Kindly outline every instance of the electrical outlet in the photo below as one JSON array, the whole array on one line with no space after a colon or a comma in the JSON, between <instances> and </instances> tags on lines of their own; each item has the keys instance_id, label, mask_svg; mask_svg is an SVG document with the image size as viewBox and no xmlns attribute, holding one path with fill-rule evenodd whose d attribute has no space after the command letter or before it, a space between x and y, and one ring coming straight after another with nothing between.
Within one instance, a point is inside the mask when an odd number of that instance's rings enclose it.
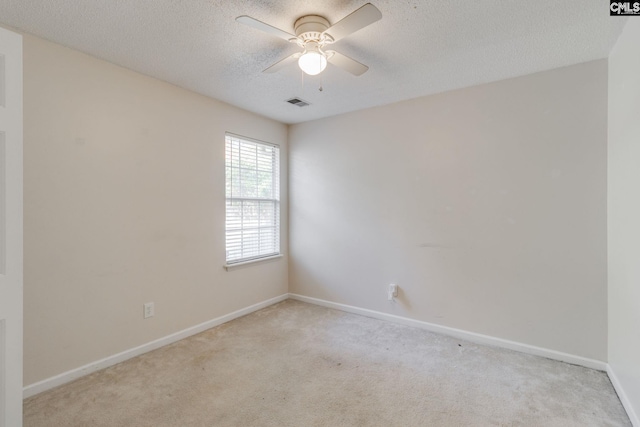
<instances>
[{"instance_id":1,"label":"electrical outlet","mask_svg":"<svg viewBox=\"0 0 640 427\"><path fill-rule=\"evenodd\" d=\"M148 303L145 303L143 307L144 307L143 313L143 317L146 319L154 316L154 303L152 302Z\"/></svg>"},{"instance_id":2,"label":"electrical outlet","mask_svg":"<svg viewBox=\"0 0 640 427\"><path fill-rule=\"evenodd\" d=\"M394 284L390 284L388 290L388 299L389 301L393 301L395 296L396 298L398 295L398 285Z\"/></svg>"}]
</instances>

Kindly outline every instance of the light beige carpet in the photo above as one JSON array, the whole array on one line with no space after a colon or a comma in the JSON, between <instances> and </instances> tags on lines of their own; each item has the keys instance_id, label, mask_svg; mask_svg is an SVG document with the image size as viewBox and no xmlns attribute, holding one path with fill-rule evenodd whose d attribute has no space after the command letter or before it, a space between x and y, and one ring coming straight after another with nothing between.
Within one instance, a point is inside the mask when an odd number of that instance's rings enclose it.
<instances>
[{"instance_id":1,"label":"light beige carpet","mask_svg":"<svg viewBox=\"0 0 640 427\"><path fill-rule=\"evenodd\" d=\"M626 426L630 423L605 373L507 350L477 345L413 328L288 300L195 336L96 373L26 400L24 406L25 427L178 426L509 426Z\"/></svg>"}]
</instances>

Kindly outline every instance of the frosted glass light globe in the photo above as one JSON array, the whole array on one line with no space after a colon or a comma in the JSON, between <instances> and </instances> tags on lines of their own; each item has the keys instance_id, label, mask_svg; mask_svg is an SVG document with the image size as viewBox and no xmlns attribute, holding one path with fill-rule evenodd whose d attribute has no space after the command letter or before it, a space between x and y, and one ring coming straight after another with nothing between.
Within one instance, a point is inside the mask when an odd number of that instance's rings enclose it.
<instances>
[{"instance_id":1,"label":"frosted glass light globe","mask_svg":"<svg viewBox=\"0 0 640 427\"><path fill-rule=\"evenodd\" d=\"M322 72L326 68L327 64L327 60L325 56L321 53L316 51L306 51L298 60L298 64L302 71L309 75L316 75Z\"/></svg>"}]
</instances>

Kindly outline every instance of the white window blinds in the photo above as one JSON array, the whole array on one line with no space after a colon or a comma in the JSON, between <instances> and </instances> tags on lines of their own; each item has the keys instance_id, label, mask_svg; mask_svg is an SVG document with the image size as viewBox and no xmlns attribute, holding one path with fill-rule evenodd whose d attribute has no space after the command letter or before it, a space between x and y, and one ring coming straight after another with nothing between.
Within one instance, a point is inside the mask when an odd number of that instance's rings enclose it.
<instances>
[{"instance_id":1,"label":"white window blinds","mask_svg":"<svg viewBox=\"0 0 640 427\"><path fill-rule=\"evenodd\" d=\"M279 160L279 150L277 146L250 140L226 133L226 260L227 264L247 261L279 254L280 245Z\"/></svg>"}]
</instances>

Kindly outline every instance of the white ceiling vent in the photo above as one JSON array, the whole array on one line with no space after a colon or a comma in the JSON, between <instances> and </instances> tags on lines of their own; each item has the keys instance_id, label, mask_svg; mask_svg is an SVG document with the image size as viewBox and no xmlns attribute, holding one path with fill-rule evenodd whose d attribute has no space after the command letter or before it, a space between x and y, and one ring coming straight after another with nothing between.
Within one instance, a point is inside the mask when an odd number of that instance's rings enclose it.
<instances>
[{"instance_id":1,"label":"white ceiling vent","mask_svg":"<svg viewBox=\"0 0 640 427\"><path fill-rule=\"evenodd\" d=\"M287 102L291 104L300 107L304 107L310 105L309 103L305 101L298 98L292 98L286 101Z\"/></svg>"}]
</instances>

